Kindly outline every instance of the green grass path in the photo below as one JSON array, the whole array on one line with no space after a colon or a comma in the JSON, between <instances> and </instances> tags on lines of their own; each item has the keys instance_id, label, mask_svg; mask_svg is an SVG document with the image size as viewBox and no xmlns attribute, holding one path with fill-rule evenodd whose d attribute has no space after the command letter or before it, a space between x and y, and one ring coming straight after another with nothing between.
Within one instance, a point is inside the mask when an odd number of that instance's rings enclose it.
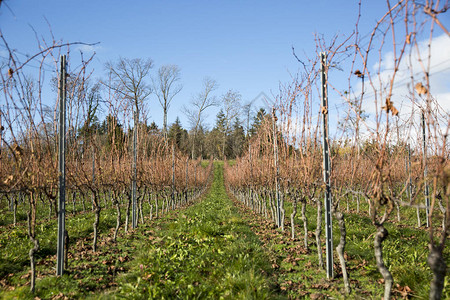
<instances>
[{"instance_id":1,"label":"green grass path","mask_svg":"<svg viewBox=\"0 0 450 300\"><path fill-rule=\"evenodd\" d=\"M149 227L147 243L141 245L140 255L132 262L130 272L119 279L119 288L113 292L117 297L121 295L132 298L150 298L217 299L221 298L230 299L255 299L278 298L279 291L275 286L276 279L272 274L271 259L261 246L261 242L239 215L238 210L227 196L223 181L223 164L215 163L214 178L210 191L202 201L184 210L179 211L153 224L153 228Z\"/></svg>"}]
</instances>

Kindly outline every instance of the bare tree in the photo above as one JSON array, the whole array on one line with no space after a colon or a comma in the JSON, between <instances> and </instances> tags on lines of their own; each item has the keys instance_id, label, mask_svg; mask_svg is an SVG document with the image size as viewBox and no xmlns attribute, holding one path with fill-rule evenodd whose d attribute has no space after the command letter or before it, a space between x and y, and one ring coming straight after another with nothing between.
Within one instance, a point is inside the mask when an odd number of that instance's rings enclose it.
<instances>
[{"instance_id":1,"label":"bare tree","mask_svg":"<svg viewBox=\"0 0 450 300\"><path fill-rule=\"evenodd\" d=\"M164 65L159 68L157 78L153 82L154 91L163 110L164 115L163 126L163 136L167 141L167 113L173 98L176 95L180 92L183 86L179 83L180 79L180 68L176 65Z\"/></svg>"},{"instance_id":2,"label":"bare tree","mask_svg":"<svg viewBox=\"0 0 450 300\"><path fill-rule=\"evenodd\" d=\"M121 58L114 64L110 62L106 64L106 68L110 73L113 81L114 87L108 86L112 89L117 91L129 100L134 107L138 121L139 119L139 109L145 99L151 94L152 90L150 86L145 81L149 74L150 70L153 66L153 62L150 58L145 60L140 58L131 59L125 58Z\"/></svg>"},{"instance_id":3,"label":"bare tree","mask_svg":"<svg viewBox=\"0 0 450 300\"><path fill-rule=\"evenodd\" d=\"M229 90L226 94L222 96L222 106L225 117L225 126L223 134L222 147L222 159L226 158L225 157L225 152L226 138L228 134L232 122L239 114L241 107L240 103L242 98L241 94L237 91Z\"/></svg>"},{"instance_id":4,"label":"bare tree","mask_svg":"<svg viewBox=\"0 0 450 300\"><path fill-rule=\"evenodd\" d=\"M139 108L143 105L144 101L152 92L151 88L145 81L153 65L153 61L150 59L145 60L139 59L132 59L120 58L117 64L108 63L106 66L110 73L111 78L116 85L113 89L117 90L121 94L134 106L134 118L133 141L133 161L132 165L133 169L132 186L132 201L133 205L132 222L132 227L136 229L137 223L136 211L137 207L136 200L137 176L137 145L139 117Z\"/></svg>"},{"instance_id":5,"label":"bare tree","mask_svg":"<svg viewBox=\"0 0 450 300\"><path fill-rule=\"evenodd\" d=\"M216 81L212 78L206 77L203 81L203 87L201 92L197 95L193 97L189 106L189 107L184 106L183 111L187 117L191 125L193 131L192 148L192 159L196 158L195 157L195 148L197 133L203 121L204 116L203 114L206 109L212 106L217 106L217 101L216 97L211 95L212 92L217 89L218 85Z\"/></svg>"},{"instance_id":6,"label":"bare tree","mask_svg":"<svg viewBox=\"0 0 450 300\"><path fill-rule=\"evenodd\" d=\"M145 60L140 58L131 59L125 58L121 58L114 64L110 62L106 64L106 67L109 72L110 84L103 82L104 85L121 95L127 100L127 104L125 105L125 109L132 105L134 112L134 131L133 131L135 143L137 138L137 132L139 121L140 112L143 108L144 101L147 99L152 92L151 86L147 84L146 80L148 77L150 70L153 66L153 62L150 58Z\"/></svg>"},{"instance_id":7,"label":"bare tree","mask_svg":"<svg viewBox=\"0 0 450 300\"><path fill-rule=\"evenodd\" d=\"M247 139L249 137L250 127L250 121L252 113L252 106L255 100L255 99L253 100L248 102L244 105L242 107L242 111L244 116L245 116L246 135Z\"/></svg>"}]
</instances>

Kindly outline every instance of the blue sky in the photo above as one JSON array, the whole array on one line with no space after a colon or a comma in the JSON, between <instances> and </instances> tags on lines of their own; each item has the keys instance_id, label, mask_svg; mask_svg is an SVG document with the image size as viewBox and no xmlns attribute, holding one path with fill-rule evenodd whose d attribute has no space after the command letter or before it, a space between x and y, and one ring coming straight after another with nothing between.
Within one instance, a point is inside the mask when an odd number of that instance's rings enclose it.
<instances>
[{"instance_id":1,"label":"blue sky","mask_svg":"<svg viewBox=\"0 0 450 300\"><path fill-rule=\"evenodd\" d=\"M358 1L352 0L328 1L321 0L309 1L119 1L14 0L6 0L0 9L0 28L12 48L26 54L35 53L37 49L35 36L31 26L42 36L50 38L47 20L51 26L55 39L67 41L100 42L95 48L96 55L90 67L94 70L94 77L99 78L105 76L104 64L122 57L133 58L150 58L156 63L152 73L156 74L157 68L164 64L175 64L181 67L183 90L174 99L167 119L171 124L178 115L183 125L187 126L186 120L180 109L183 104L187 104L193 95L200 91L203 77L209 76L218 81L220 87L215 93L218 97L230 89L241 92L244 102L250 101L262 92L269 95L277 92L279 82L287 82L300 66L292 54L291 47L294 46L299 57L304 51L310 56L314 55L314 33L324 34L327 39L336 34L348 35L353 31L358 12ZM360 29L362 35L367 34L386 10L385 1L363 1ZM162 111L155 96L150 96L150 119L162 126ZM217 109L209 111L208 123L212 126ZM264 106L262 101L255 106Z\"/></svg>"}]
</instances>

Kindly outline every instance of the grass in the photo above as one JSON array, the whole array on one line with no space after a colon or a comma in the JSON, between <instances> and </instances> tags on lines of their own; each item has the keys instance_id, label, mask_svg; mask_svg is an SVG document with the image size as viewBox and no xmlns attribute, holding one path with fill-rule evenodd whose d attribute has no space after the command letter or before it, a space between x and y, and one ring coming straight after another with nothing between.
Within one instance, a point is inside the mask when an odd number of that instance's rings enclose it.
<instances>
[{"instance_id":1,"label":"grass","mask_svg":"<svg viewBox=\"0 0 450 300\"><path fill-rule=\"evenodd\" d=\"M41 210L36 228L41 247L38 256L36 294L29 293L29 265L28 252L31 246L26 233L26 222L22 218L16 228L11 225L11 212L5 212L0 218L4 225L0 226L0 299L46 299L67 297L71 299L109 299L113 298L154 299L174 298L195 299L215 298L234 299L320 298L380 299L383 293L381 277L376 267L373 251L373 236L375 229L366 215L355 213L355 202L350 202L350 213L346 213L347 231L347 243L346 252L352 291L350 296L345 295L337 256L334 256L336 278L328 280L324 270L319 269L314 233L316 222L316 210L314 206L307 206L309 241L309 250L303 248L301 220L296 218L298 239L290 240L290 224L286 224L286 231L282 232L271 222L245 207L239 202L233 202L227 194L223 182L223 164L216 161L213 182L207 195L195 204L152 220L147 219L136 229L125 234L122 226L116 244L112 240L116 214L112 208L102 210L98 253L91 250L93 216L91 212L81 213L81 205L77 206L79 213L74 216L69 215L66 222L71 239L70 245L69 266L66 273L60 277L55 277L56 219L48 219L48 210ZM396 223L394 214L386 225L390 237L383 243L385 261L394 278L393 296L397 298L410 297L417 299L427 299L432 272L426 264L428 235L427 230L414 228L415 210L402 209L402 223ZM450 298L450 284L447 276L443 298ZM338 243L339 232L337 226L333 223L334 245ZM292 209L290 203L286 202L286 222ZM450 266L448 246L444 256ZM361 212L366 211L365 203L361 202ZM143 215L149 215L147 204Z\"/></svg>"},{"instance_id":2,"label":"grass","mask_svg":"<svg viewBox=\"0 0 450 300\"><path fill-rule=\"evenodd\" d=\"M216 299L220 298L231 299L257 299L276 298L279 291L271 274L271 259L261 247L261 242L245 223L240 216L237 209L227 197L223 183L223 170L221 165L216 163L215 176L210 192L202 202L174 215L171 222L159 222L156 233L150 236L151 242L147 243L138 258L131 263L131 271L121 278L118 290L119 295L134 298L181 298L188 299L207 298Z\"/></svg>"},{"instance_id":3,"label":"grass","mask_svg":"<svg viewBox=\"0 0 450 300\"><path fill-rule=\"evenodd\" d=\"M121 231L116 244L111 239L115 216L113 209L102 211L102 227L99 242L99 251L95 253L90 249L92 237L92 213L81 214L75 218L68 218L67 226L72 238L68 270L62 277L54 277L55 263L55 251L40 255L38 266L38 277L35 295L29 293L29 264L27 253L30 247L23 226L4 228L0 235L4 240L5 249L9 256L0 262L0 268L7 271L0 278L5 283L0 290L0 299L65 298L91 298L95 299L126 298L191 298L256 299L279 298L280 291L271 264L274 259L261 246L262 244L239 214L238 210L227 196L223 183L223 170L221 164L216 164L213 183L209 193L203 200L192 206L182 210L174 211L156 220L148 220L137 229L126 234ZM37 226L42 249L56 249L56 225L46 220ZM6 240L8 235L15 234L21 237L11 241ZM13 251L14 247L21 245L19 251ZM17 268L11 270L11 264Z\"/></svg>"},{"instance_id":4,"label":"grass","mask_svg":"<svg viewBox=\"0 0 450 300\"><path fill-rule=\"evenodd\" d=\"M335 279L326 280L326 272L318 267L317 249L314 232L316 227L316 206L307 205L306 212L308 219L308 250L303 248L303 223L298 212L295 220L297 237L294 241L290 239L290 215L292 207L290 202L285 202L286 215L285 226L285 232L281 232L272 222L255 213L241 203L236 202L246 220L264 243L265 247L274 253L278 259L279 271L278 282L282 289L292 298L323 298L378 299L382 297L384 286L381 281L382 277L376 266L373 246L375 227L363 212L366 211L361 202L361 214L356 214L356 204L350 206L350 212L345 214L347 233L346 257L352 290L352 294L348 296L344 294L344 287L338 257L334 251L334 267ZM383 253L385 262L394 277L393 295L398 298L407 297L413 297L417 299L428 299L429 288L432 277L432 273L427 264L429 234L425 228L416 229L413 225L416 219L415 210L402 207L402 222L398 222L394 213L386 224L389 236L383 244ZM340 233L337 224L333 221L333 243L334 247L338 246ZM450 298L450 282L447 275L443 295L444 299ZM448 266L450 266L450 250L447 246L444 251L444 257ZM325 240L322 236L322 251L325 260ZM324 234L324 221L322 221L322 235ZM413 218L412 222L408 220L408 216Z\"/></svg>"}]
</instances>

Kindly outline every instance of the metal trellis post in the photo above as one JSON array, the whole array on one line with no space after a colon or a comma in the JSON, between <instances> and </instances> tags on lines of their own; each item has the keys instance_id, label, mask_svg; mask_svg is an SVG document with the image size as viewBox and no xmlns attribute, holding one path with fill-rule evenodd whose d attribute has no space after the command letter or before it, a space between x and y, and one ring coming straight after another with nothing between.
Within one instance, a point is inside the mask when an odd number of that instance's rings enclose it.
<instances>
[{"instance_id":1,"label":"metal trellis post","mask_svg":"<svg viewBox=\"0 0 450 300\"><path fill-rule=\"evenodd\" d=\"M93 145L92 148L92 184L95 184L95 150ZM92 193L92 207L94 210L94 193Z\"/></svg>"},{"instance_id":2,"label":"metal trellis post","mask_svg":"<svg viewBox=\"0 0 450 300\"><path fill-rule=\"evenodd\" d=\"M249 146L248 152L249 150L249 154L250 172L250 177L249 194L249 198L252 199L253 194L252 196L253 191L252 187L253 181L253 173L252 158L251 147L251 143L249 143L248 148Z\"/></svg>"},{"instance_id":3,"label":"metal trellis post","mask_svg":"<svg viewBox=\"0 0 450 300\"><path fill-rule=\"evenodd\" d=\"M2 115L3 113L1 109L0 110L0 155L1 155L3 144L3 129L4 131L2 124ZM0 162L1 164L1 159Z\"/></svg>"},{"instance_id":4,"label":"metal trellis post","mask_svg":"<svg viewBox=\"0 0 450 300\"><path fill-rule=\"evenodd\" d=\"M427 161L426 140L426 132L425 119L425 115L423 111L422 112L422 121L423 149L423 154L424 174L424 193L426 208L426 227L429 227L430 202L429 195L429 190L427 180Z\"/></svg>"},{"instance_id":5,"label":"metal trellis post","mask_svg":"<svg viewBox=\"0 0 450 300\"><path fill-rule=\"evenodd\" d=\"M60 72L59 95L59 171L59 196L58 219L57 251L57 275L59 276L63 274L64 270L64 262L65 238L65 147L66 139L65 141L66 127L66 77L67 73L66 68L66 56L62 55L60 59Z\"/></svg>"},{"instance_id":6,"label":"metal trellis post","mask_svg":"<svg viewBox=\"0 0 450 300\"><path fill-rule=\"evenodd\" d=\"M172 201L172 205L174 205L175 199L175 148L173 142L172 145L172 193L171 197Z\"/></svg>"},{"instance_id":7,"label":"metal trellis post","mask_svg":"<svg viewBox=\"0 0 450 300\"><path fill-rule=\"evenodd\" d=\"M187 157L186 160L186 179L185 196L185 204L187 204L188 200L188 178L189 162L189 157Z\"/></svg>"},{"instance_id":8,"label":"metal trellis post","mask_svg":"<svg viewBox=\"0 0 450 300\"><path fill-rule=\"evenodd\" d=\"M133 170L132 191L132 228L136 228L137 226L137 208L136 193L137 187L136 185L137 177L137 130L138 122L137 117L138 119L138 115L137 106L134 115L134 119L133 140Z\"/></svg>"},{"instance_id":9,"label":"metal trellis post","mask_svg":"<svg viewBox=\"0 0 450 300\"><path fill-rule=\"evenodd\" d=\"M409 176L408 185L408 191L409 193L408 196L411 203L412 197L412 182L411 165L411 148L409 143L408 145L408 172Z\"/></svg>"},{"instance_id":10,"label":"metal trellis post","mask_svg":"<svg viewBox=\"0 0 450 300\"><path fill-rule=\"evenodd\" d=\"M323 174L325 186L325 215L326 249L326 264L327 278L333 278L333 251L332 228L332 203L330 181L331 167L329 155L328 118L328 106L327 83L327 55L323 51L320 55L321 59L321 75L322 95L323 137Z\"/></svg>"},{"instance_id":11,"label":"metal trellis post","mask_svg":"<svg viewBox=\"0 0 450 300\"><path fill-rule=\"evenodd\" d=\"M279 176L278 155L277 133L276 120L277 122L275 111L275 107L272 112L273 122L273 139L274 151L274 165L276 174L275 175L275 187L277 206L277 225L279 228L282 227L281 212L281 202L279 188Z\"/></svg>"}]
</instances>

